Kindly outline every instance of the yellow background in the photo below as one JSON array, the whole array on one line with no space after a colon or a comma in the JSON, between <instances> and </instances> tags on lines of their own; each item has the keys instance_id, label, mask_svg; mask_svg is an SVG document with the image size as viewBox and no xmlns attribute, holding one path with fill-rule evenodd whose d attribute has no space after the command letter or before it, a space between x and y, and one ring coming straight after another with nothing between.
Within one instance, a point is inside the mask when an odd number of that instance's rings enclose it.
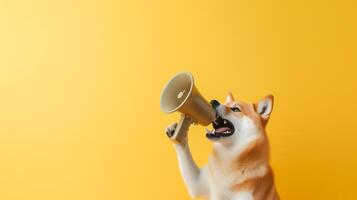
<instances>
[{"instance_id":1,"label":"yellow background","mask_svg":"<svg viewBox=\"0 0 357 200\"><path fill-rule=\"evenodd\" d=\"M193 73L199 90L208 99L216 98L222 101L228 91L232 91L237 98L252 102L270 93L275 94L275 105L268 129L272 147L272 165L275 171L278 190L283 199L356 199L355 184L357 180L357 139L356 116L357 112L356 49L356 5L350 1L193 1L189 0L171 1L160 0L116 1L99 0L59 1L38 0L32 1L1 0L0 8L0 200L32 199L36 200L149 199L189 199L178 169L174 149L163 131L167 125L178 120L179 114L166 115L159 111L160 92L167 80L178 71L185 70ZM190 133L190 141L195 159L201 165L206 162L212 146L205 138L202 127L196 126Z\"/></svg>"}]
</instances>

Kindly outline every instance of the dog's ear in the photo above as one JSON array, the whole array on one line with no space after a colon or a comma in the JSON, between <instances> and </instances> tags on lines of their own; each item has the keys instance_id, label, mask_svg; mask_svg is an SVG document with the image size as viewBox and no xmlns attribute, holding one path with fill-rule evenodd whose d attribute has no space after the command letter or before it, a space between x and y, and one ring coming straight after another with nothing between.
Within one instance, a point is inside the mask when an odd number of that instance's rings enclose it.
<instances>
[{"instance_id":1,"label":"dog's ear","mask_svg":"<svg viewBox=\"0 0 357 200\"><path fill-rule=\"evenodd\" d=\"M255 105L256 112L261 116L264 121L268 120L272 111L273 107L273 103L274 99L273 95L268 95L257 103Z\"/></svg>"},{"instance_id":2,"label":"dog's ear","mask_svg":"<svg viewBox=\"0 0 357 200\"><path fill-rule=\"evenodd\" d=\"M226 103L228 103L234 101L234 98L231 92L228 92L225 102Z\"/></svg>"}]
</instances>

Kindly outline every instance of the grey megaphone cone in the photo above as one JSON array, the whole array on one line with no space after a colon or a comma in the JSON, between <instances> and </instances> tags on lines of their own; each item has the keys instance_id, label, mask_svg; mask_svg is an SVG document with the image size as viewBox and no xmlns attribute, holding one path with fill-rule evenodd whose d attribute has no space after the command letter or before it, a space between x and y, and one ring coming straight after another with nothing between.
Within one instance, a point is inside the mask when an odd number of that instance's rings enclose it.
<instances>
[{"instance_id":1,"label":"grey megaphone cone","mask_svg":"<svg viewBox=\"0 0 357 200\"><path fill-rule=\"evenodd\" d=\"M215 111L211 106L199 92L195 86L193 77L191 73L186 72L182 72L175 75L167 84L162 92L161 96L160 105L162 111L166 113L170 113L178 111L191 118L193 122L206 126L210 124L214 119L215 115Z\"/></svg>"}]
</instances>

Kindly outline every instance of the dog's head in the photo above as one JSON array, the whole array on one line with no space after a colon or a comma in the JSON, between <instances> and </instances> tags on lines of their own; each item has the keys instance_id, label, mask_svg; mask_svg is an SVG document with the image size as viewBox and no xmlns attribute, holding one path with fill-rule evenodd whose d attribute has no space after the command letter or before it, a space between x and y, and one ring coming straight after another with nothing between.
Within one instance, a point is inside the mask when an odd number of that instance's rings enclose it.
<instances>
[{"instance_id":1,"label":"dog's head","mask_svg":"<svg viewBox=\"0 0 357 200\"><path fill-rule=\"evenodd\" d=\"M216 110L216 119L212 123L213 127L212 131L207 130L206 137L211 140L211 141L218 142L229 144L238 143L244 143L244 141L250 141L260 137L265 137L265 128L271 114L273 106L273 96L269 95L264 98L256 103L247 103L240 101L235 101L231 93L229 93L226 98L226 102L224 104L220 104L217 100L212 100L211 103L212 107Z\"/></svg>"}]
</instances>

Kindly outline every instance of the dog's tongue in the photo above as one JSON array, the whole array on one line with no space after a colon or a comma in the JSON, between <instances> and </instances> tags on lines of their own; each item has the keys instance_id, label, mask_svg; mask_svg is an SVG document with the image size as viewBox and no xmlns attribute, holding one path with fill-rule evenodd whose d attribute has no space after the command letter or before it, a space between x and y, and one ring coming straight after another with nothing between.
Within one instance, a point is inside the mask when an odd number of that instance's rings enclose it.
<instances>
[{"instance_id":1,"label":"dog's tongue","mask_svg":"<svg viewBox=\"0 0 357 200\"><path fill-rule=\"evenodd\" d=\"M218 131L218 133L222 133L228 130L230 130L230 128L226 127L222 127L215 129L216 134Z\"/></svg>"}]
</instances>

